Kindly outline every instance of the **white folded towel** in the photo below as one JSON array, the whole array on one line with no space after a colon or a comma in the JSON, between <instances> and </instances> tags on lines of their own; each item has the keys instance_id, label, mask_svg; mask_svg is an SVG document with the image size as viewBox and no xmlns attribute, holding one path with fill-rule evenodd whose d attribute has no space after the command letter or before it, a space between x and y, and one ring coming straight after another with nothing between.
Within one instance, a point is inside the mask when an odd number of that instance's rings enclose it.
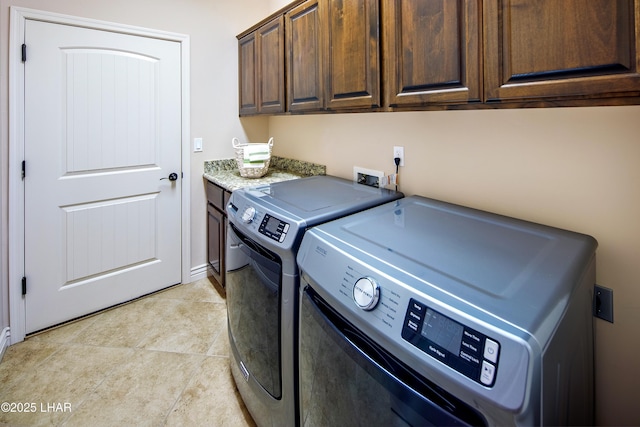
<instances>
[{"instance_id":1,"label":"white folded towel","mask_svg":"<svg viewBox=\"0 0 640 427\"><path fill-rule=\"evenodd\" d=\"M264 167L266 160L269 160L270 156L269 145L265 143L252 143L243 147L243 167L248 168L257 168Z\"/></svg>"}]
</instances>

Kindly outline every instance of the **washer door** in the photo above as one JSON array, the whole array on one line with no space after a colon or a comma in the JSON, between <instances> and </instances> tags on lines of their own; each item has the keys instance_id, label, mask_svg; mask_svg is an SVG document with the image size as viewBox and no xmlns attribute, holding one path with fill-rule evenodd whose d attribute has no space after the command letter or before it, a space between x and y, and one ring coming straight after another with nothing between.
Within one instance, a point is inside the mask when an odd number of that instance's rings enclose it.
<instances>
[{"instance_id":1,"label":"washer door","mask_svg":"<svg viewBox=\"0 0 640 427\"><path fill-rule=\"evenodd\" d=\"M234 260L233 270L227 269L226 276L226 290L229 328L231 337L231 345L235 347L240 358L239 363L246 369L244 376L251 375L273 398L280 399L282 394L280 343L280 294L282 266L279 257L240 233L231 223L228 231L231 242L241 242L236 246L245 256Z\"/></svg>"},{"instance_id":2,"label":"washer door","mask_svg":"<svg viewBox=\"0 0 640 427\"><path fill-rule=\"evenodd\" d=\"M447 392L416 373L363 334L341 316L307 285L302 295L300 321L300 370L301 426L337 426L341 425L358 426L446 426L486 425L486 420L475 410Z\"/></svg>"}]
</instances>

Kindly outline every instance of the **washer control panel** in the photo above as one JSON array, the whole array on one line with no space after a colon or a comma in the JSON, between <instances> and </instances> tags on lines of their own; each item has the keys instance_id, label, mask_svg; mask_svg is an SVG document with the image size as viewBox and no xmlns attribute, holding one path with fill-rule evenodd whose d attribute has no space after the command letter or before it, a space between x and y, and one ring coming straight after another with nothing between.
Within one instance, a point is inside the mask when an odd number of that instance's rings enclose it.
<instances>
[{"instance_id":1,"label":"washer control panel","mask_svg":"<svg viewBox=\"0 0 640 427\"><path fill-rule=\"evenodd\" d=\"M484 386L491 387L495 384L499 360L500 348L500 343L430 308L411 297L406 313L402 331L402 338L434 358Z\"/></svg>"},{"instance_id":2,"label":"washer control panel","mask_svg":"<svg viewBox=\"0 0 640 427\"><path fill-rule=\"evenodd\" d=\"M262 234L278 242L282 243L284 240L291 225L283 221L268 214L265 214L260 224L258 231Z\"/></svg>"}]
</instances>

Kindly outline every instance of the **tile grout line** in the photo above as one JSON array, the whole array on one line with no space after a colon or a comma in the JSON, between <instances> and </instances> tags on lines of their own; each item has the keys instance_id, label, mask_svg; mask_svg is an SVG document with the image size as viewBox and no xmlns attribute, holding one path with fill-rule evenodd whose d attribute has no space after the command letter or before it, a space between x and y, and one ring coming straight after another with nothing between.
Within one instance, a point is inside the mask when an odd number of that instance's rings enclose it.
<instances>
[{"instance_id":1,"label":"tile grout line","mask_svg":"<svg viewBox=\"0 0 640 427\"><path fill-rule=\"evenodd\" d=\"M169 417L173 412L173 411L176 406L181 400L185 391L191 386L199 371L209 356L204 354L198 365L194 368L189 378L185 383L184 387L180 391L177 396L176 399L170 407L164 417L162 425L166 425Z\"/></svg>"},{"instance_id":2,"label":"tile grout line","mask_svg":"<svg viewBox=\"0 0 640 427\"><path fill-rule=\"evenodd\" d=\"M92 395L96 393L98 389L113 373L119 366L115 364L109 371L104 373L102 380L97 382L95 386L89 391L86 394L78 404L58 425L61 426L65 426L78 410ZM99 346L95 345L91 347L102 348L106 349L117 348L115 347L111 347ZM128 347L118 347L128 349L131 354L135 353L135 349ZM83 345L88 347L91 345L73 343L73 345Z\"/></svg>"}]
</instances>

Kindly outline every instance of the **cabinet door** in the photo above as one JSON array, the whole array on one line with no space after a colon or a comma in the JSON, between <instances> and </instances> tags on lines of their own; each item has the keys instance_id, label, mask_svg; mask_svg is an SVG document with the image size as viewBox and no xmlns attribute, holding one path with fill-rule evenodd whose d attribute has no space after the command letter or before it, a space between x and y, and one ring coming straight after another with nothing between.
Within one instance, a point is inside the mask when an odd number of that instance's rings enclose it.
<instances>
[{"instance_id":1,"label":"cabinet door","mask_svg":"<svg viewBox=\"0 0 640 427\"><path fill-rule=\"evenodd\" d=\"M250 114L255 114L258 112L257 89L257 69L256 56L257 50L255 32L253 32L238 40L239 74L239 112L241 115Z\"/></svg>"},{"instance_id":2,"label":"cabinet door","mask_svg":"<svg viewBox=\"0 0 640 427\"><path fill-rule=\"evenodd\" d=\"M571 97L576 98L621 96L625 92L638 92L640 88L640 39L638 29L640 17L640 7L636 0L484 0L485 86L486 100L518 100Z\"/></svg>"},{"instance_id":3,"label":"cabinet door","mask_svg":"<svg viewBox=\"0 0 640 427\"><path fill-rule=\"evenodd\" d=\"M322 50L320 28L320 16L318 0L309 0L286 13L285 18L286 35L287 89L288 111L319 110L324 108L324 80L322 72Z\"/></svg>"},{"instance_id":4,"label":"cabinet door","mask_svg":"<svg viewBox=\"0 0 640 427\"><path fill-rule=\"evenodd\" d=\"M383 0L382 7L384 43L385 81L385 105L393 107L398 106L416 106L436 103L441 104L476 102L481 101L481 56L482 58L480 0Z\"/></svg>"},{"instance_id":5,"label":"cabinet door","mask_svg":"<svg viewBox=\"0 0 640 427\"><path fill-rule=\"evenodd\" d=\"M284 95L284 17L280 16L257 30L256 36L258 44L258 58L259 62L258 67L258 111L261 113L274 113L283 112L285 104Z\"/></svg>"},{"instance_id":6,"label":"cabinet door","mask_svg":"<svg viewBox=\"0 0 640 427\"><path fill-rule=\"evenodd\" d=\"M225 271L224 261L225 247L225 215L216 209L209 202L207 213L207 230L208 234L207 255L209 264L212 268L214 278L224 287Z\"/></svg>"},{"instance_id":7,"label":"cabinet door","mask_svg":"<svg viewBox=\"0 0 640 427\"><path fill-rule=\"evenodd\" d=\"M325 18L323 22L323 39L326 44L324 65L326 91L327 95L326 102L329 109L378 107L380 103L379 20L378 0L319 0Z\"/></svg>"}]
</instances>

